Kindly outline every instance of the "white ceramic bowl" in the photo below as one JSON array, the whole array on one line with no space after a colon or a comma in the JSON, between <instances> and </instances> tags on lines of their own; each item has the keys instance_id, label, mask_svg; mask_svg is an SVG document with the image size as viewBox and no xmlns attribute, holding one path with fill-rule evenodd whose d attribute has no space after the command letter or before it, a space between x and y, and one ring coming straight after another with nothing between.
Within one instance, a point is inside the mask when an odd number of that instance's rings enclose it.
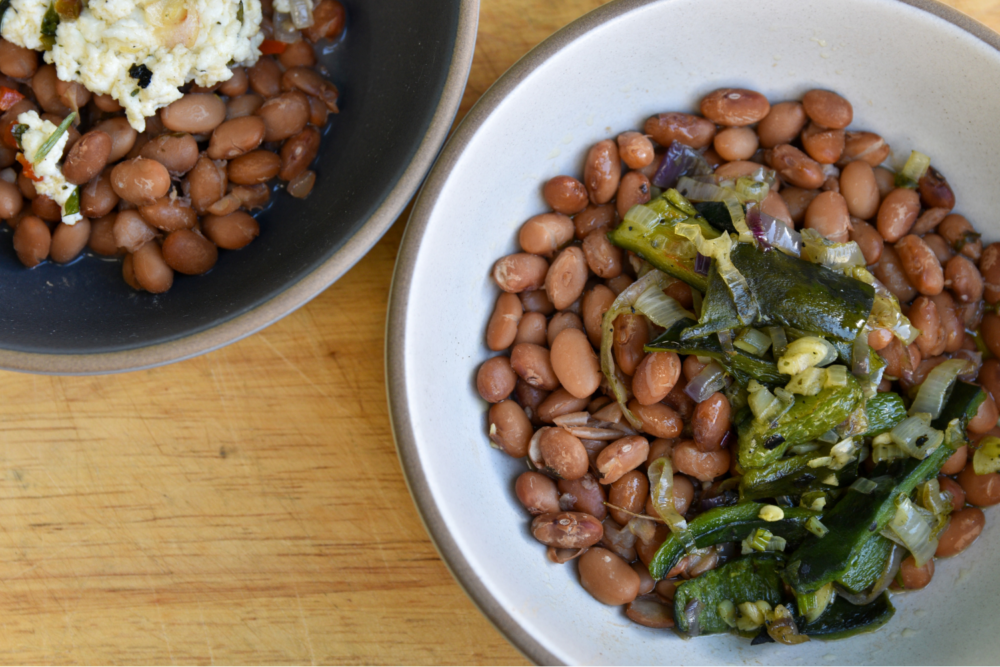
<instances>
[{"instance_id":1,"label":"white ceramic bowl","mask_svg":"<svg viewBox=\"0 0 1000 667\"><path fill-rule=\"evenodd\" d=\"M925 591L894 596L897 616L881 631L846 641L751 647L747 641L725 635L683 641L670 632L634 626L617 607L602 606L580 587L575 566L547 563L543 547L528 535L528 518L513 495L513 480L526 466L489 447L485 433L486 404L477 397L474 379L478 364L493 354L483 345L485 325L498 292L488 275L494 260L516 250L516 229L530 216L546 210L540 184L556 174L580 174L585 151L595 142L638 127L654 112L695 110L701 95L722 85L757 89L773 101L796 98L812 87L835 89L854 104L853 128L879 131L896 150L892 159L902 162L912 148L927 153L953 185L960 210L992 241L1000 237L996 211L1000 210L1000 134L995 123L1000 104L1000 36L946 6L921 0L628 0L601 7L545 41L508 71L469 114L437 162L414 210L401 248L393 287L387 341L388 386L397 445L418 507L447 564L480 608L520 650L536 662L664 664L741 663L996 663L995 639L1000 633L1000 572L994 565L1000 538L996 512L987 512L987 528L977 544L960 556L940 563L933 581Z\"/></svg>"}]
</instances>

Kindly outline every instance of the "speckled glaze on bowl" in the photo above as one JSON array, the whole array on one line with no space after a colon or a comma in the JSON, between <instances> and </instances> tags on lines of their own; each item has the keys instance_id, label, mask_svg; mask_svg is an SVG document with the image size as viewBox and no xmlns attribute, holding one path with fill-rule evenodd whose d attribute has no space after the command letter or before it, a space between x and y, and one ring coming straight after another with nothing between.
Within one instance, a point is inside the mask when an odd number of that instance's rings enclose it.
<instances>
[{"instance_id":1,"label":"speckled glaze on bowl","mask_svg":"<svg viewBox=\"0 0 1000 667\"><path fill-rule=\"evenodd\" d=\"M682 642L673 633L634 626L619 609L600 605L579 586L575 565L552 565L528 532L528 518L513 495L513 480L526 466L490 448L485 435L486 406L475 392L475 369L492 354L484 345L485 325L498 292L488 275L494 260L516 250L516 230L525 219L546 209L540 193L543 180L558 174L580 174L585 151L597 141L637 127L652 113L695 109L700 96L717 87L734 85L758 89L774 101L797 97L812 87L835 89L854 103L854 128L878 131L897 150L892 159L900 163L914 147L930 155L955 189L958 207L991 241L1000 237L996 211L1000 209L1000 134L994 120L1000 108L1000 36L951 9L930 1L867 0L622 0L596 10L545 41L507 72L468 115L432 171L412 215L397 263L387 331L388 388L396 441L413 495L431 534L452 571L481 610L525 654L538 663L701 664L873 664L996 663L995 637L1000 633L1000 576L993 564L1000 542L996 511L987 511L987 528L977 544L958 557L940 563L928 590L893 597L898 610L890 624L876 633L841 642L814 641L795 647L756 645L725 635Z\"/></svg>"},{"instance_id":2,"label":"speckled glaze on bowl","mask_svg":"<svg viewBox=\"0 0 1000 667\"><path fill-rule=\"evenodd\" d=\"M13 253L10 227L0 227L0 368L47 373L104 373L150 367L198 355L248 336L304 305L347 271L380 239L416 191L443 144L458 108L471 65L478 22L478 0L380 1L343 0L349 21L343 39L324 48L319 59L341 91L341 113L332 116L319 153L316 188L306 200L295 200L281 190L273 196L271 207L260 215L261 236L241 251L221 251L217 266L203 277L178 276L171 291L161 296L135 292L122 281L120 264L89 257L67 267L49 263L27 271Z\"/></svg>"}]
</instances>

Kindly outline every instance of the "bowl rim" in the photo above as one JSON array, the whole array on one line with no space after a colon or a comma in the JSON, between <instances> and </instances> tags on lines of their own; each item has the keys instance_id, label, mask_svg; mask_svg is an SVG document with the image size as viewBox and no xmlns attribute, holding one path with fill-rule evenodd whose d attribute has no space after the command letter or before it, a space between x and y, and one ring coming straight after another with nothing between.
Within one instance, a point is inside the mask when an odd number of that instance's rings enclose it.
<instances>
[{"instance_id":1,"label":"bowl rim","mask_svg":"<svg viewBox=\"0 0 1000 667\"><path fill-rule=\"evenodd\" d=\"M381 238L404 210L433 164L450 130L462 99L472 63L478 26L479 0L460 0L455 43L443 88L427 129L407 167L388 195L353 235L325 261L290 287L266 301L239 315L206 330L165 342L139 348L105 353L78 354L66 353L39 353L0 349L0 369L54 375L93 375L146 369L188 359L220 348L250 336L290 314L317 296L355 265Z\"/></svg>"},{"instance_id":2,"label":"bowl rim","mask_svg":"<svg viewBox=\"0 0 1000 667\"><path fill-rule=\"evenodd\" d=\"M536 70L578 38L608 21L645 6L671 0L614 0L574 20L531 49L495 81L470 110L452 135L427 178L415 203L400 245L390 290L386 328L385 368L390 421L404 476L424 526L447 567L474 604L514 647L535 664L565 664L521 625L490 593L449 532L425 475L412 425L406 392L405 353L408 298L421 241L442 190L461 155L494 110L502 104L506 97ZM951 23L1000 52L1000 34L969 16L936 0L889 0L919 9Z\"/></svg>"}]
</instances>

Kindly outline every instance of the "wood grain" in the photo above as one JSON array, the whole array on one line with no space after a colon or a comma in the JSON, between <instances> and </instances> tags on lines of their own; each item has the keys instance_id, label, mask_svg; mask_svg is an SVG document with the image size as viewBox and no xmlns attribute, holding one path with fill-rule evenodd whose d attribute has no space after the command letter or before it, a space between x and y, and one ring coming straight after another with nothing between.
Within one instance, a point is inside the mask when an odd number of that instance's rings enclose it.
<instances>
[{"instance_id":1,"label":"wood grain","mask_svg":"<svg viewBox=\"0 0 1000 667\"><path fill-rule=\"evenodd\" d=\"M391 438L384 387L383 346L386 299L405 214L370 254L334 286L301 310L249 339L203 357L159 369L111 377L61 378L0 373L0 600L4 611L0 636L0 663L524 663L523 659L475 609L441 563L420 522L406 488ZM475 58L460 112L464 114L494 80L538 41L599 4L600 0L483 0ZM952 0L953 5L995 28L1000 28L1000 1Z\"/></svg>"}]
</instances>

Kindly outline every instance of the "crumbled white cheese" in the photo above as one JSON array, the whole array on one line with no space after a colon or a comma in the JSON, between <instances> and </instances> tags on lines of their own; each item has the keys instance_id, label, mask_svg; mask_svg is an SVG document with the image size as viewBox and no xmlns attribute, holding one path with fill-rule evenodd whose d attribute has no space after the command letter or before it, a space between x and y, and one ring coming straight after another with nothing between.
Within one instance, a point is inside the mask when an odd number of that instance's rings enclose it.
<instances>
[{"instance_id":1,"label":"crumbled white cheese","mask_svg":"<svg viewBox=\"0 0 1000 667\"><path fill-rule=\"evenodd\" d=\"M71 226L83 218L79 211L70 215L65 214L65 203L73 194L77 187L66 180L59 166L63 152L68 141L69 134L65 132L40 162L35 163L35 158L43 144L56 132L57 126L49 121L40 118L36 111L29 111L18 115L18 122L28 127L20 139L25 159L32 163L32 171L39 180L33 183L37 193L48 196L57 202L63 209L62 221Z\"/></svg>"},{"instance_id":2,"label":"crumbled white cheese","mask_svg":"<svg viewBox=\"0 0 1000 667\"><path fill-rule=\"evenodd\" d=\"M262 16L260 0L90 0L77 20L61 20L56 33L55 46L45 54L46 61L55 64L59 78L64 81L78 81L94 94L109 94L125 108L129 122L138 132L144 129L145 117L153 115L156 110L181 97L178 87L190 81L205 87L230 79L232 64L250 65L256 62L263 37L259 30ZM32 49L41 49L41 24L51 0L11 0L0 27L0 33L7 40ZM144 64L152 74L147 88L140 88L138 80L130 75L130 68ZM243 21L237 19L242 5Z\"/></svg>"}]
</instances>

